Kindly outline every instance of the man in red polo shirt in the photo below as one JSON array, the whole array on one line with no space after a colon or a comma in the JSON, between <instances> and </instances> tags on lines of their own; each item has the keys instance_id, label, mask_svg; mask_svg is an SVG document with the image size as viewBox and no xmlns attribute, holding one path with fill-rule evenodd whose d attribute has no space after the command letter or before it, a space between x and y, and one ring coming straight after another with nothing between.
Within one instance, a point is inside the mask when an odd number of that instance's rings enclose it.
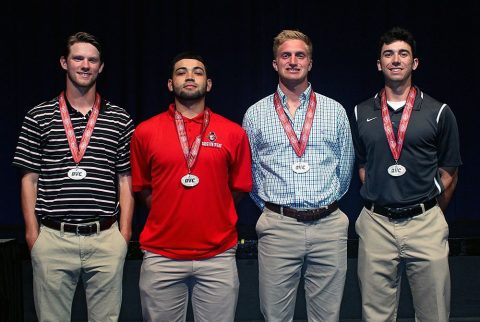
<instances>
[{"instance_id":1,"label":"man in red polo shirt","mask_svg":"<svg viewBox=\"0 0 480 322\"><path fill-rule=\"evenodd\" d=\"M205 95L212 87L203 58L191 53L182 53L173 59L171 77L168 81L168 90L174 94L174 103L170 105L168 110L141 123L137 128L131 141L131 155L133 188L150 210L145 226L140 236L140 244L144 254L139 283L144 321L185 321L189 292L191 292L195 321L234 321L239 285L235 256L237 241L236 223L237 217L234 201L241 192L249 192L252 186L250 152L246 134L240 126L211 111L205 104Z\"/></svg>"}]
</instances>

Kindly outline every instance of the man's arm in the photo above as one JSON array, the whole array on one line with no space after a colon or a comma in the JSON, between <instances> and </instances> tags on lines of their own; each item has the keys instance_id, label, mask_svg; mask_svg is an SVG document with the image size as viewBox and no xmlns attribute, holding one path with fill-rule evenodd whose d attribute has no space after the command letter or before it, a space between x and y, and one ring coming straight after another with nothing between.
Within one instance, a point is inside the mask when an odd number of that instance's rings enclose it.
<instances>
[{"instance_id":1,"label":"man's arm","mask_svg":"<svg viewBox=\"0 0 480 322\"><path fill-rule=\"evenodd\" d=\"M238 205L241 200L242 200L245 195L245 192L237 191L232 191L232 195L235 205Z\"/></svg>"},{"instance_id":2,"label":"man's arm","mask_svg":"<svg viewBox=\"0 0 480 322\"><path fill-rule=\"evenodd\" d=\"M360 166L358 170L359 172L359 177L362 184L366 183L365 182L366 171L365 170L365 166Z\"/></svg>"},{"instance_id":3,"label":"man's arm","mask_svg":"<svg viewBox=\"0 0 480 322\"><path fill-rule=\"evenodd\" d=\"M338 166L337 167L337 174L340 186L340 197L344 196L348 189L351 181L355 158L354 149L353 145L352 138L351 130L348 118L342 106L337 117L338 127L337 138L339 154Z\"/></svg>"},{"instance_id":4,"label":"man's arm","mask_svg":"<svg viewBox=\"0 0 480 322\"><path fill-rule=\"evenodd\" d=\"M29 250L31 250L39 234L39 224L35 212L35 207L37 196L37 192L38 180L39 176L38 173L32 172L26 172L22 174L21 183L21 206L25 223L25 236L26 240Z\"/></svg>"},{"instance_id":5,"label":"man's arm","mask_svg":"<svg viewBox=\"0 0 480 322\"><path fill-rule=\"evenodd\" d=\"M132 178L130 172L118 174L119 195L120 211L120 219L119 221L120 231L127 243L129 242L132 234L132 222L134 207L134 198L132 188Z\"/></svg>"},{"instance_id":6,"label":"man's arm","mask_svg":"<svg viewBox=\"0 0 480 322\"><path fill-rule=\"evenodd\" d=\"M444 190L442 194L438 196L438 202L441 209L445 212L446 209L453 195L454 190L455 190L458 179L458 168L454 167L442 167L444 168L439 168L440 178L444 187Z\"/></svg>"},{"instance_id":7,"label":"man's arm","mask_svg":"<svg viewBox=\"0 0 480 322\"><path fill-rule=\"evenodd\" d=\"M136 195L138 199L141 203L142 204L150 210L151 208L151 204L152 192L151 188L146 188L136 193Z\"/></svg>"},{"instance_id":8,"label":"man's arm","mask_svg":"<svg viewBox=\"0 0 480 322\"><path fill-rule=\"evenodd\" d=\"M244 117L242 125L247 134L247 137L249 142L251 158L252 189L250 193L251 198L259 209L263 211L264 205L264 201L259 197L259 193L258 189L262 186L263 182L263 178L258 149L258 143L256 139L256 132L258 127L254 121L259 119L247 111Z\"/></svg>"}]
</instances>

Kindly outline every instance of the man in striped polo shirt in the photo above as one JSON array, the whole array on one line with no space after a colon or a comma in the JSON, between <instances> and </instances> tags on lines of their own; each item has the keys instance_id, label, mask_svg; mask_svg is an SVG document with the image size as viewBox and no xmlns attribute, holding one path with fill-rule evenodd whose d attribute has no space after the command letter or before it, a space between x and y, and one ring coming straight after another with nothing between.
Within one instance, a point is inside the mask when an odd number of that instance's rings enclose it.
<instances>
[{"instance_id":1,"label":"man in striped polo shirt","mask_svg":"<svg viewBox=\"0 0 480 322\"><path fill-rule=\"evenodd\" d=\"M82 279L86 291L89 321L117 321L121 307L123 265L130 237L134 200L132 195L129 156L129 144L133 129L133 122L125 110L102 99L96 90L96 81L104 66L101 45L94 36L80 31L68 38L64 54L60 59L60 65L66 72L66 90L58 96L31 109L27 114L22 125L13 164L22 170L21 185L21 201L26 229L26 241L31 253L33 273L34 298L38 321L69 321L71 316L71 306L78 279Z\"/></svg>"}]
</instances>

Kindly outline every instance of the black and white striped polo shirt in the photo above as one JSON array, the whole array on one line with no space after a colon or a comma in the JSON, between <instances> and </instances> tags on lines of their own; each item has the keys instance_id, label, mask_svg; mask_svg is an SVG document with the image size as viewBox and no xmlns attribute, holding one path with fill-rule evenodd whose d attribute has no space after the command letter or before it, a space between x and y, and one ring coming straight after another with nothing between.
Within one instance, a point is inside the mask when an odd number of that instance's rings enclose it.
<instances>
[{"instance_id":1,"label":"black and white striped polo shirt","mask_svg":"<svg viewBox=\"0 0 480 322\"><path fill-rule=\"evenodd\" d=\"M14 157L13 164L21 169L34 172L39 174L37 201L35 208L36 214L41 217L47 215L52 217L67 218L77 218L97 216L113 216L119 213L117 174L130 171L130 140L134 130L133 122L125 110L102 99L100 112L92 135L84 156L78 166L87 172L87 176L81 180L73 180L68 177L68 171L76 167L69 147L60 112L58 98L54 98L35 107L28 112L24 119ZM84 116L69 105L68 109L78 144L82 136L91 112Z\"/></svg>"}]
</instances>

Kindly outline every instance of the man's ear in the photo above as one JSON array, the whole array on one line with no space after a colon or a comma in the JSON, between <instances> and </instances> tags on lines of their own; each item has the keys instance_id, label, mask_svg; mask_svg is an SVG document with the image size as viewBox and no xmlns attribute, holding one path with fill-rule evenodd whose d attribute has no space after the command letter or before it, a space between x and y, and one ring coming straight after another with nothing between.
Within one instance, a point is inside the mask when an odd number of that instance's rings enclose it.
<instances>
[{"instance_id":1,"label":"man's ear","mask_svg":"<svg viewBox=\"0 0 480 322\"><path fill-rule=\"evenodd\" d=\"M59 61L62 68L62 69L67 70L67 65L66 58L63 56L61 56Z\"/></svg>"},{"instance_id":2,"label":"man's ear","mask_svg":"<svg viewBox=\"0 0 480 322\"><path fill-rule=\"evenodd\" d=\"M207 89L206 87L207 92L210 92L211 88L212 88L213 84L211 79L207 79Z\"/></svg>"},{"instance_id":3,"label":"man's ear","mask_svg":"<svg viewBox=\"0 0 480 322\"><path fill-rule=\"evenodd\" d=\"M273 60L272 65L275 71L278 71L278 68L276 60Z\"/></svg>"},{"instance_id":4,"label":"man's ear","mask_svg":"<svg viewBox=\"0 0 480 322\"><path fill-rule=\"evenodd\" d=\"M418 58L414 58L412 68L412 70L416 70L417 69L419 64L419 60Z\"/></svg>"}]
</instances>

